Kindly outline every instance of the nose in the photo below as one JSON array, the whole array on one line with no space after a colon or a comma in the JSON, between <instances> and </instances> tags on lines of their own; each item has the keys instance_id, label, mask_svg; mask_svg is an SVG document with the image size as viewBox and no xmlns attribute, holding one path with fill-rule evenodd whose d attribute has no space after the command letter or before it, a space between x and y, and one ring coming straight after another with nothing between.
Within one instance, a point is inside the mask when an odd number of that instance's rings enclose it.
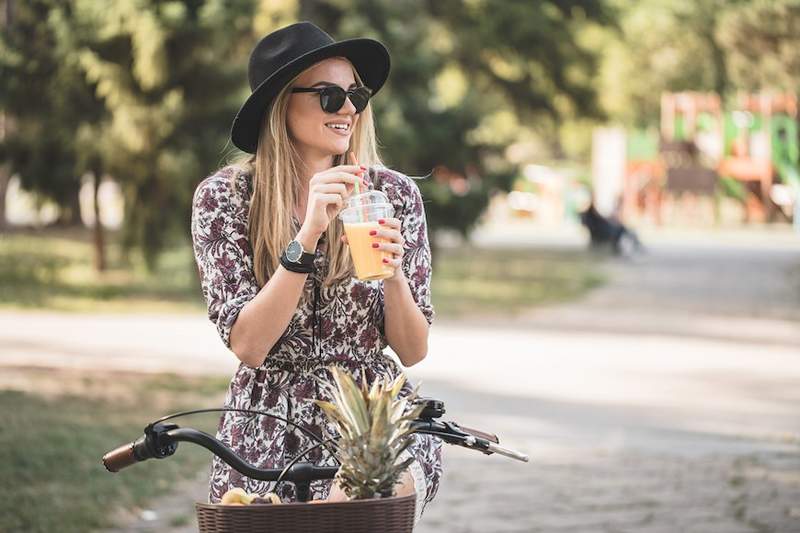
<instances>
[{"instance_id":1,"label":"nose","mask_svg":"<svg viewBox=\"0 0 800 533\"><path fill-rule=\"evenodd\" d=\"M356 109L350 100L349 96L347 96L343 105L337 113L343 115L353 115L356 113Z\"/></svg>"}]
</instances>

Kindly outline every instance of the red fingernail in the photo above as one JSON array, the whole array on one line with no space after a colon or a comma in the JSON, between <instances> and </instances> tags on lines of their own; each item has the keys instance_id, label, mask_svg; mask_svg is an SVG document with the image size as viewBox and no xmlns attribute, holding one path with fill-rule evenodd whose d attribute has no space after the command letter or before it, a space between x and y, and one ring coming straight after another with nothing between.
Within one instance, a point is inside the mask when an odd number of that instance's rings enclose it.
<instances>
[{"instance_id":1,"label":"red fingernail","mask_svg":"<svg viewBox=\"0 0 800 533\"><path fill-rule=\"evenodd\" d=\"M373 236L377 234L377 230L371 230L369 233L370 236Z\"/></svg>"},{"instance_id":2,"label":"red fingernail","mask_svg":"<svg viewBox=\"0 0 800 533\"><path fill-rule=\"evenodd\" d=\"M388 264L389 261L387 261L389 260L385 258L381 261L384 261L382 262Z\"/></svg>"},{"instance_id":3,"label":"red fingernail","mask_svg":"<svg viewBox=\"0 0 800 533\"><path fill-rule=\"evenodd\" d=\"M383 219L379 219L378 222L380 224L384 224L385 222L385 220Z\"/></svg>"},{"instance_id":4,"label":"red fingernail","mask_svg":"<svg viewBox=\"0 0 800 533\"><path fill-rule=\"evenodd\" d=\"M364 165L359 165L362 169L366 170L368 168Z\"/></svg>"},{"instance_id":5,"label":"red fingernail","mask_svg":"<svg viewBox=\"0 0 800 533\"><path fill-rule=\"evenodd\" d=\"M372 243L372 248L378 248L379 246L379 244L377 243Z\"/></svg>"}]
</instances>

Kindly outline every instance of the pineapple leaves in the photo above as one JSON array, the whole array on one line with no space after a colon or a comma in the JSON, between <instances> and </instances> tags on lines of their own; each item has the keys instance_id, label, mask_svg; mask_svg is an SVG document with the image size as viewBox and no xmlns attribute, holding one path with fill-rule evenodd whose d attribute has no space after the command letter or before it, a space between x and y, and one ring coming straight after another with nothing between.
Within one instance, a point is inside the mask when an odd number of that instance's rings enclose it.
<instances>
[{"instance_id":1,"label":"pineapple leaves","mask_svg":"<svg viewBox=\"0 0 800 533\"><path fill-rule=\"evenodd\" d=\"M409 407L417 396L418 386L414 388L408 397L399 397L406 382L405 375L401 373L393 380L381 378L369 384L362 367L359 385L347 371L333 365L330 369L335 385L318 379L321 389L330 397L331 401L315 400L316 404L336 428L340 436L336 443L335 453L341 464L337 479L344 492L352 499L362 499L394 493L394 487L403 472L414 459L410 458L398 462L399 455L414 442L410 437L413 431L409 423L421 413L422 406Z\"/></svg>"}]
</instances>

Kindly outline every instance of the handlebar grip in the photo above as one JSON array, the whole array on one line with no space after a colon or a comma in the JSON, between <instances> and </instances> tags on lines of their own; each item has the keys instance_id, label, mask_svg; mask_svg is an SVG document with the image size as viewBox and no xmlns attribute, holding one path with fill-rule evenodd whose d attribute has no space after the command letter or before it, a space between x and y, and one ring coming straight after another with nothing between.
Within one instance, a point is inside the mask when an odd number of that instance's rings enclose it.
<instances>
[{"instance_id":1,"label":"handlebar grip","mask_svg":"<svg viewBox=\"0 0 800 533\"><path fill-rule=\"evenodd\" d=\"M528 455L503 447L490 444L488 448L490 452L495 453L524 462L530 461Z\"/></svg>"},{"instance_id":2,"label":"handlebar grip","mask_svg":"<svg viewBox=\"0 0 800 533\"><path fill-rule=\"evenodd\" d=\"M117 448L105 454L102 459L103 464L109 472L117 472L139 461L134 452L134 443L128 443Z\"/></svg>"},{"instance_id":3,"label":"handlebar grip","mask_svg":"<svg viewBox=\"0 0 800 533\"><path fill-rule=\"evenodd\" d=\"M459 425L458 427L465 432L470 434L476 437L488 440L495 443L499 443L499 438L495 434L491 434L478 430L466 427Z\"/></svg>"}]
</instances>

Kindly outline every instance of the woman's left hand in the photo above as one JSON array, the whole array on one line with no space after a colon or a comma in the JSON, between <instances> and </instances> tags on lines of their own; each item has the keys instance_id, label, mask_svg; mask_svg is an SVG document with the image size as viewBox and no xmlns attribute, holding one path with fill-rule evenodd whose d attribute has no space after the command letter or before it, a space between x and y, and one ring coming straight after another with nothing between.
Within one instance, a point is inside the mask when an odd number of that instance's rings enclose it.
<instances>
[{"instance_id":1,"label":"woman's left hand","mask_svg":"<svg viewBox=\"0 0 800 533\"><path fill-rule=\"evenodd\" d=\"M342 502L350 500L340 485L338 479L335 478L332 483L330 491L328 496L326 499L327 502Z\"/></svg>"},{"instance_id":2,"label":"woman's left hand","mask_svg":"<svg viewBox=\"0 0 800 533\"><path fill-rule=\"evenodd\" d=\"M389 257L382 260L394 269L393 275L383 281L396 281L404 279L403 269L401 268L405 242L401 233L401 226L402 222L396 218L385 218L378 221L380 229L371 231L369 235L375 238L372 246L377 249L388 253ZM347 243L347 239L344 235L342 238L343 242ZM381 242L380 239L388 240L390 242Z\"/></svg>"},{"instance_id":3,"label":"woman's left hand","mask_svg":"<svg viewBox=\"0 0 800 533\"><path fill-rule=\"evenodd\" d=\"M373 236L376 238L377 248L380 250L388 253L389 257L383 259L384 263L394 268L394 274L383 281L394 281L404 278L403 269L401 268L405 242L401 233L401 226L402 222L396 218L386 218L378 221L380 228ZM378 242L380 238L386 239L390 242ZM372 247L376 247L374 243Z\"/></svg>"}]
</instances>

